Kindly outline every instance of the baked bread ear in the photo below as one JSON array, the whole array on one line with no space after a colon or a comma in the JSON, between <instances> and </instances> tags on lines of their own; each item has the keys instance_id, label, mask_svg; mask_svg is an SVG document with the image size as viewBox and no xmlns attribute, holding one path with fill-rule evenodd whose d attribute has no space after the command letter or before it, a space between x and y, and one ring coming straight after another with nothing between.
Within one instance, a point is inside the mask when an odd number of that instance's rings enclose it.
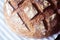
<instances>
[{"instance_id":1,"label":"baked bread ear","mask_svg":"<svg viewBox=\"0 0 60 40\"><path fill-rule=\"evenodd\" d=\"M34 1L30 0L7 0L4 7L5 12L4 10L5 14L4 13L6 20L6 21L11 29L18 34L21 35L34 38L40 38L47 37L56 33L59 31L60 31L59 29L60 29L59 25L60 27L60 20L59 22L60 18L58 17L60 17L58 13L56 12L58 11L54 11L58 8L57 7L56 5L58 4L56 4L51 0L52 2L52 5L51 2L50 1L44 0L32 0ZM55 5L55 9L52 7ZM53 3L54 5L52 6Z\"/></svg>"}]
</instances>

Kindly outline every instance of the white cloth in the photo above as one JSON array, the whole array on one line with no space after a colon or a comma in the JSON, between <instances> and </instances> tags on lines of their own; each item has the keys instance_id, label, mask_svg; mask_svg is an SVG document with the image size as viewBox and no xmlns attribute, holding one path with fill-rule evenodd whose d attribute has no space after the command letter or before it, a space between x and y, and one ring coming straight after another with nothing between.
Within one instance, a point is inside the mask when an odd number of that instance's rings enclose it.
<instances>
[{"instance_id":1,"label":"white cloth","mask_svg":"<svg viewBox=\"0 0 60 40\"><path fill-rule=\"evenodd\" d=\"M57 37L58 33L54 35L47 38L39 39L27 38L19 36L14 33L8 28L6 23L5 22L3 10L4 2L4 0L0 0L0 40L53 40Z\"/></svg>"}]
</instances>

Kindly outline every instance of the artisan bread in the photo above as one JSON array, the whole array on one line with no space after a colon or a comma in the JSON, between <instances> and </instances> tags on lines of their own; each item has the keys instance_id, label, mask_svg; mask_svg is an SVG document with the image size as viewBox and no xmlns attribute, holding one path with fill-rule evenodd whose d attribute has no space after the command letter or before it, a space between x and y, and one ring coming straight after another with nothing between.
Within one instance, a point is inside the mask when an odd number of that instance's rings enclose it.
<instances>
[{"instance_id":1,"label":"artisan bread","mask_svg":"<svg viewBox=\"0 0 60 40\"><path fill-rule=\"evenodd\" d=\"M6 0L4 8L4 11L5 15L4 13L6 21L11 29L19 35L20 35L33 38L41 38L50 36L58 32L59 32L60 26L60 20L59 22L60 18L59 19L60 15L59 12L60 14L60 10L58 13L58 4L57 6L58 0Z\"/></svg>"}]
</instances>

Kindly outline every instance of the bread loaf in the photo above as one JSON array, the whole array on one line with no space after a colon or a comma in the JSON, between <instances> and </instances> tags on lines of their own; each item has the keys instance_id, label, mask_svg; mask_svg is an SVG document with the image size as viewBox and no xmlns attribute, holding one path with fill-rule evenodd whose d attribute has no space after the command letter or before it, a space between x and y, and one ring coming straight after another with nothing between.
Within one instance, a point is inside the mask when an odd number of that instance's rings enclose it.
<instances>
[{"instance_id":1,"label":"bread loaf","mask_svg":"<svg viewBox=\"0 0 60 40\"><path fill-rule=\"evenodd\" d=\"M50 36L60 31L60 20L59 22L60 18L59 19L60 15L60 11L58 2L60 1L56 0L7 0L4 7L5 11L4 10L5 14L4 13L6 20L6 21L11 29L19 35L20 35L33 38L41 38ZM58 10L59 10L59 11L58 12Z\"/></svg>"}]
</instances>

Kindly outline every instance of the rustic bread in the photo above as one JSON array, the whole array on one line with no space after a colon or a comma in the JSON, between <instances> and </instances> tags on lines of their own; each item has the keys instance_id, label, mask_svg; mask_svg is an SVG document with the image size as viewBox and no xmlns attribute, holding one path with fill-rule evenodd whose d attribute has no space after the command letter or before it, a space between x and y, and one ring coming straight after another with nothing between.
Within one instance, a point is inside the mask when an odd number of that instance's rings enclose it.
<instances>
[{"instance_id":1,"label":"rustic bread","mask_svg":"<svg viewBox=\"0 0 60 40\"><path fill-rule=\"evenodd\" d=\"M58 32L60 28L59 25L60 27L60 20L59 22L60 18L59 19L60 15L59 13L60 11L58 13L58 5L57 7L58 0L7 0L4 7L5 11L3 12L5 12L5 16L6 20L10 27L13 31L20 35L27 36L27 37L40 38L47 37L54 34Z\"/></svg>"}]
</instances>

